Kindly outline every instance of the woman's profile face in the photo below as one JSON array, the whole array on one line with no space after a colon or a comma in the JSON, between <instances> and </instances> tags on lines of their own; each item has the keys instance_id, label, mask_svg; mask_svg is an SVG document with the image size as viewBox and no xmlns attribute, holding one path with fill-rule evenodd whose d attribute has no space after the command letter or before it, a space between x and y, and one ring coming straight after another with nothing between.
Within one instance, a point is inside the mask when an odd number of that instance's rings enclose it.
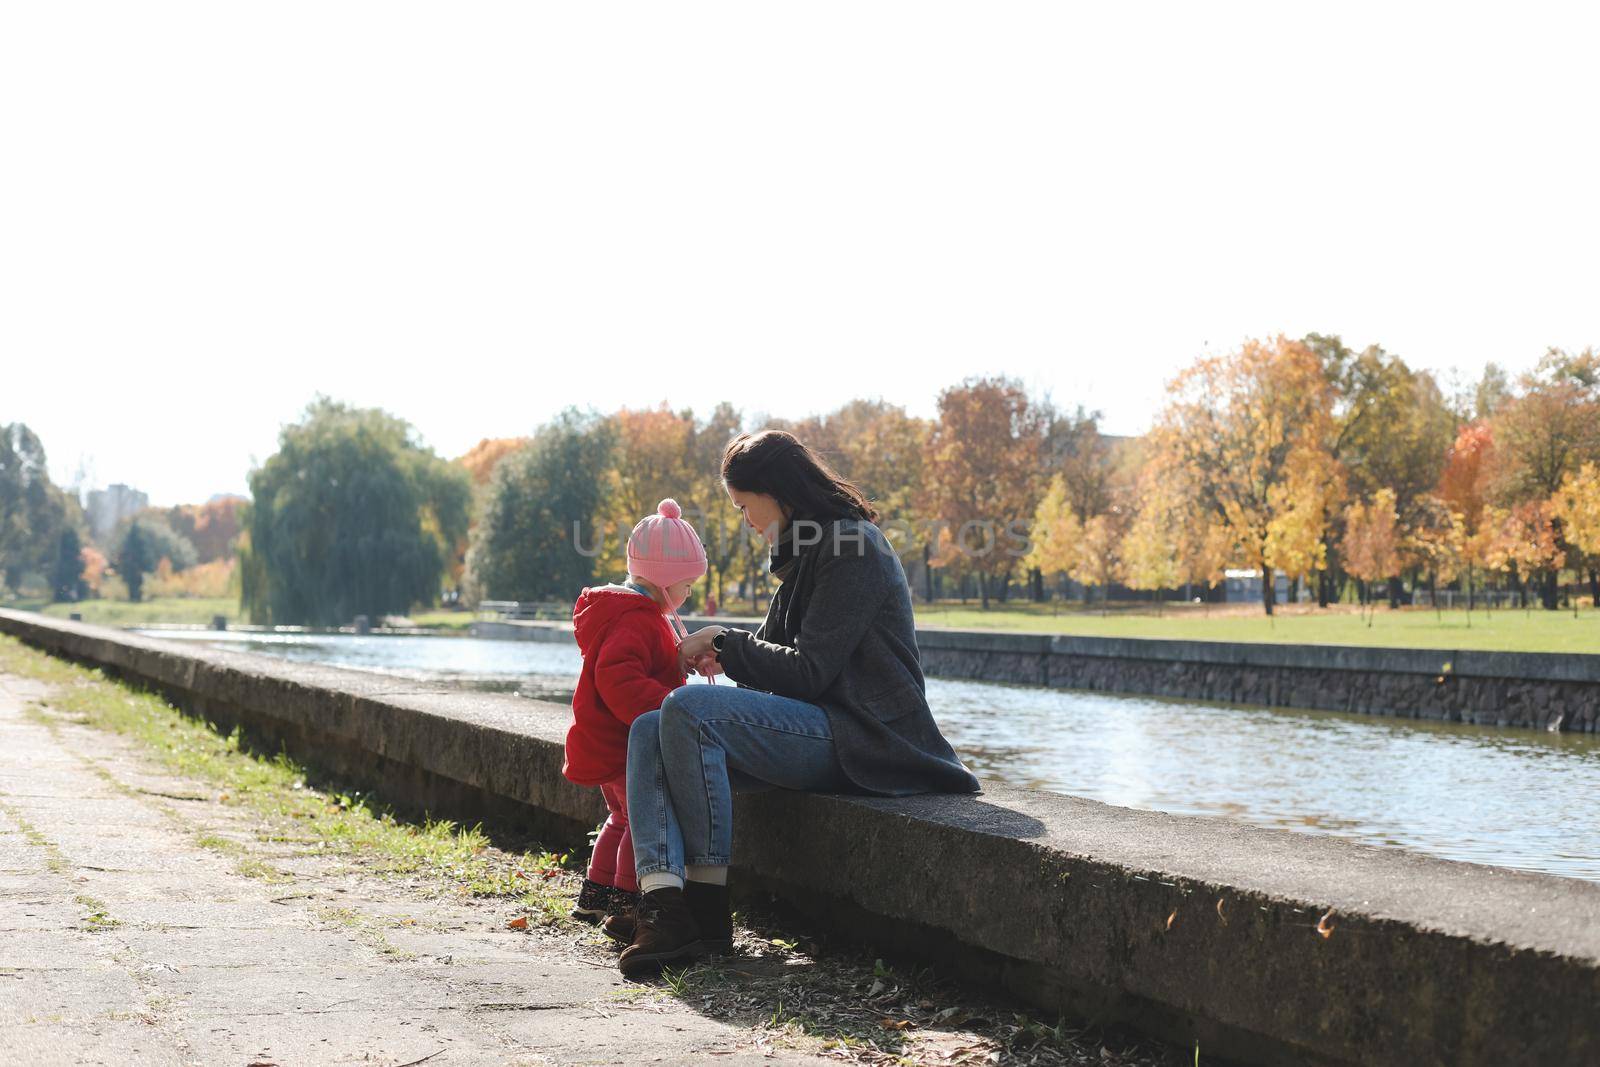
<instances>
[{"instance_id":1,"label":"woman's profile face","mask_svg":"<svg viewBox=\"0 0 1600 1067\"><path fill-rule=\"evenodd\" d=\"M725 485L726 490L735 508L739 510L746 525L760 533L769 542L775 539L782 531L786 516L779 501L771 495L747 492Z\"/></svg>"}]
</instances>

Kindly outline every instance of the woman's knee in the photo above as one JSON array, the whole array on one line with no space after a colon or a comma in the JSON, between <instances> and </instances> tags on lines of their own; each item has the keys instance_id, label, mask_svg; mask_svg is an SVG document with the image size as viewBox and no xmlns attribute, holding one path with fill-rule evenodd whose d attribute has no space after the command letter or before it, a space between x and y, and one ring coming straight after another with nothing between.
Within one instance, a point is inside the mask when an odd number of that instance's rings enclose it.
<instances>
[{"instance_id":1,"label":"woman's knee","mask_svg":"<svg viewBox=\"0 0 1600 1067\"><path fill-rule=\"evenodd\" d=\"M634 720L629 729L628 756L630 763L652 751L659 752L659 737L661 718L661 710L656 710L645 713Z\"/></svg>"},{"instance_id":2,"label":"woman's knee","mask_svg":"<svg viewBox=\"0 0 1600 1067\"><path fill-rule=\"evenodd\" d=\"M696 691L705 687L693 685L685 685L672 690L664 699L658 713L660 717L659 730L662 734L674 736L692 736L697 734L703 713L702 701Z\"/></svg>"}]
</instances>

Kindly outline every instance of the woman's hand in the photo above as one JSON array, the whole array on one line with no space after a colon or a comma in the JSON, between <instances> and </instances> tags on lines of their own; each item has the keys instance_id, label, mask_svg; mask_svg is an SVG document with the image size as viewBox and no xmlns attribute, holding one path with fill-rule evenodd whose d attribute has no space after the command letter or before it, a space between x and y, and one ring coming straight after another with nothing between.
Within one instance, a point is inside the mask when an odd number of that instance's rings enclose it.
<instances>
[{"instance_id":1,"label":"woman's hand","mask_svg":"<svg viewBox=\"0 0 1600 1067\"><path fill-rule=\"evenodd\" d=\"M695 659L692 664L693 669L702 676L709 678L723 673L720 665L713 653L705 653Z\"/></svg>"},{"instance_id":2,"label":"woman's hand","mask_svg":"<svg viewBox=\"0 0 1600 1067\"><path fill-rule=\"evenodd\" d=\"M678 651L680 668L686 672L692 666L697 667L703 657L714 657L711 641L718 634L723 632L728 628L718 625L711 625L702 628L684 638L678 646Z\"/></svg>"}]
</instances>

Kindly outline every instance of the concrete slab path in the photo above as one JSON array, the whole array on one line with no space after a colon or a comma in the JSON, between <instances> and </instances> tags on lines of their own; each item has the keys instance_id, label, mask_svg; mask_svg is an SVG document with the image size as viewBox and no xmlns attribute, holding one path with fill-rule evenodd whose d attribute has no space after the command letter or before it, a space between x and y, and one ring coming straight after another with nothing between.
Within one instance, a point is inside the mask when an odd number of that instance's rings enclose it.
<instances>
[{"instance_id":1,"label":"concrete slab path","mask_svg":"<svg viewBox=\"0 0 1600 1067\"><path fill-rule=\"evenodd\" d=\"M576 946L571 934L516 933L495 906L407 891L403 882L365 878L332 860L296 853L277 860L293 872L289 884L244 875L230 855L198 844L200 837L252 839L251 813L216 803L202 785L167 776L118 737L27 709L47 688L31 679L0 673L0 1063L44 1067L55 1064L182 1065L422 1064L803 1063L838 1062L772 1045L764 1034L699 1014L683 1003L622 982L604 948Z\"/></svg>"}]
</instances>

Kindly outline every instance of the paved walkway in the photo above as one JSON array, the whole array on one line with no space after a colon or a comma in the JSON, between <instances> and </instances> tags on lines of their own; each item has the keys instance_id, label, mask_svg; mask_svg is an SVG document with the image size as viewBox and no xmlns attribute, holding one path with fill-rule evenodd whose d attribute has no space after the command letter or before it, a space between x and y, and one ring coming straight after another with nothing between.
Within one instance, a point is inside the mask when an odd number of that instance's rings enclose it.
<instances>
[{"instance_id":1,"label":"paved walkway","mask_svg":"<svg viewBox=\"0 0 1600 1067\"><path fill-rule=\"evenodd\" d=\"M430 897L398 880L365 878L334 861L297 852L273 860L293 873L292 883L276 884L236 872L236 858L199 845L201 835L255 842L256 817L238 807L219 804L201 785L165 775L113 735L25 711L46 689L32 680L0 673L0 1064L302 1065L306 1064L429 1065L581 1063L837 1063L766 1046L763 1034L706 1017L680 1002L620 981L609 953L568 934L522 934L504 929L504 906Z\"/></svg>"}]
</instances>

